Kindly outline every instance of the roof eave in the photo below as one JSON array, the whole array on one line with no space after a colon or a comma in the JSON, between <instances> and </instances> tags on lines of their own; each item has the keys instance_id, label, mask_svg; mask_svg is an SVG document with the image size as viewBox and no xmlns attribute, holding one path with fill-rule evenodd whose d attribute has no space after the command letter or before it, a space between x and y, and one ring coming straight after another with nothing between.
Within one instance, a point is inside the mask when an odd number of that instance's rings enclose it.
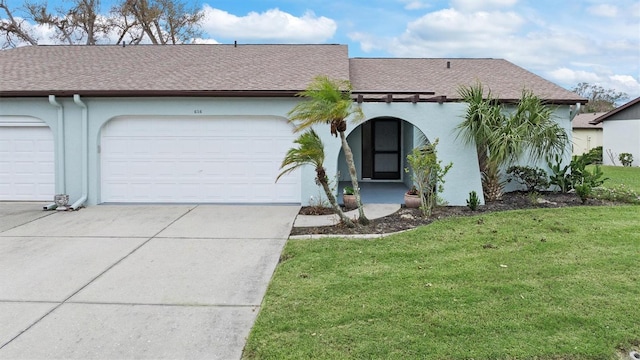
<instances>
[{"instance_id":1,"label":"roof eave","mask_svg":"<svg viewBox=\"0 0 640 360\"><path fill-rule=\"evenodd\" d=\"M575 105L576 103L580 103L584 105L587 102L583 99L542 99L544 105ZM517 104L522 99L518 98L509 99L507 98L502 99L497 99L497 102L504 104ZM464 100L460 98L448 98L447 101L454 102L461 102Z\"/></svg>"},{"instance_id":2,"label":"roof eave","mask_svg":"<svg viewBox=\"0 0 640 360\"><path fill-rule=\"evenodd\" d=\"M77 94L78 95L88 97L294 97L302 90L45 90L23 91L0 91L0 98L5 97L39 97L53 95L63 97L69 97Z\"/></svg>"},{"instance_id":3,"label":"roof eave","mask_svg":"<svg viewBox=\"0 0 640 360\"><path fill-rule=\"evenodd\" d=\"M632 106L638 103L640 103L640 97L637 98L617 108L610 111L591 121L589 123L593 125L596 125L603 122L611 116Z\"/></svg>"},{"instance_id":4,"label":"roof eave","mask_svg":"<svg viewBox=\"0 0 640 360\"><path fill-rule=\"evenodd\" d=\"M282 97L287 98L297 96L303 89L298 90L16 90L4 91L0 90L0 98L41 97L46 97L50 95L62 97L71 97L75 94L86 97L257 97ZM411 94L434 95L434 92L424 91L382 91L378 90L374 91L362 91L354 90L353 95L364 94L370 95L377 94L385 94L404 95ZM585 103L584 99L543 99L545 104L554 105L573 105L577 103ZM459 102L463 100L459 98L434 96L436 97L427 100L442 102ZM500 103L516 103L521 99L498 99Z\"/></svg>"}]
</instances>

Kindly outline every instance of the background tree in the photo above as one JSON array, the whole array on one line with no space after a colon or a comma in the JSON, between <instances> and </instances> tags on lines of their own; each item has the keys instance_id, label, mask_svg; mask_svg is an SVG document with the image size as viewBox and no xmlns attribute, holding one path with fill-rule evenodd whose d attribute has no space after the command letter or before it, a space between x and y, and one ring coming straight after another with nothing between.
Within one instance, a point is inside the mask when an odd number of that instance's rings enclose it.
<instances>
[{"instance_id":1,"label":"background tree","mask_svg":"<svg viewBox=\"0 0 640 360\"><path fill-rule=\"evenodd\" d=\"M336 199L329 185L329 181L325 169L323 165L325 160L324 145L318 135L312 128L303 133L293 142L299 145L297 148L291 148L287 153L280 168L284 170L276 177L276 183L279 178L305 165L309 165L313 166L316 172L316 181L323 189L332 207L338 215L342 222L349 227L354 227L355 225L344 213L338 204Z\"/></svg>"},{"instance_id":2,"label":"background tree","mask_svg":"<svg viewBox=\"0 0 640 360\"><path fill-rule=\"evenodd\" d=\"M585 82L581 82L574 87L572 91L581 96L588 99L588 103L580 109L582 113L598 112L605 112L610 111L616 108L618 102L628 100L628 95L623 92L617 92L613 89L606 89L601 86Z\"/></svg>"},{"instance_id":3,"label":"background tree","mask_svg":"<svg viewBox=\"0 0 640 360\"><path fill-rule=\"evenodd\" d=\"M37 45L39 40L30 33L30 21L37 26L45 26L55 29L54 42L64 44L79 44L94 45L100 42L109 42L115 40L115 44L126 40L130 45L148 42L155 44L170 44L187 43L201 35L200 24L204 16L203 11L195 8L188 8L185 2L180 0L119 0L107 16L100 16L100 0L76 0L63 3L68 7L59 7L51 12L46 3L26 2L22 10L26 19L16 17L4 0L0 0L0 9L6 14L6 19L0 20L0 36L5 38L3 47L14 47L21 43Z\"/></svg>"},{"instance_id":4,"label":"background tree","mask_svg":"<svg viewBox=\"0 0 640 360\"><path fill-rule=\"evenodd\" d=\"M100 0L76 0L69 9L58 8L55 13L48 12L47 3L35 3L29 2L25 3L25 8L30 17L36 24L49 26L55 30L57 42L71 45L76 44L96 45L99 35L107 37L109 29L105 21L99 22Z\"/></svg>"},{"instance_id":5,"label":"background tree","mask_svg":"<svg viewBox=\"0 0 640 360\"><path fill-rule=\"evenodd\" d=\"M204 16L203 12L194 8L188 9L185 3L175 0L124 0L112 9L112 14L118 27L121 29L119 41L128 33L131 39L130 43L138 44L146 37L152 44L172 44L187 43L201 35L200 23Z\"/></svg>"},{"instance_id":6,"label":"background tree","mask_svg":"<svg viewBox=\"0 0 640 360\"><path fill-rule=\"evenodd\" d=\"M0 19L0 36L5 38L3 49L9 47L15 47L18 43L23 42L33 45L37 45L37 41L29 31L24 19L16 19L13 14L12 10L8 6L4 0L0 0L0 10L5 13L6 19Z\"/></svg>"},{"instance_id":7,"label":"background tree","mask_svg":"<svg viewBox=\"0 0 640 360\"><path fill-rule=\"evenodd\" d=\"M459 88L458 92L461 97L468 105L464 120L461 124L457 126L458 135L466 144L475 144L478 155L479 167L481 172L484 197L489 201L500 199L503 193L503 184L500 167L517 162L525 154L529 155L532 161L547 159L555 155L564 153L568 143L568 137L564 129L552 120L553 110L549 107L544 105L541 99L530 91L524 90L514 110L508 111L499 103L498 99L493 99L490 90L485 91L482 84L478 83L472 86Z\"/></svg>"},{"instance_id":8,"label":"background tree","mask_svg":"<svg viewBox=\"0 0 640 360\"><path fill-rule=\"evenodd\" d=\"M355 105L351 98L352 86L348 80L336 80L323 76L316 76L306 89L297 95L307 99L297 104L288 114L290 122L294 122L296 132L303 131L317 124L329 124L331 134L341 139L342 147L349 172L359 212L358 222L366 226L369 222L364 213L353 155L352 151L346 139L347 118L352 117L354 122L361 121L364 116L360 107Z\"/></svg>"}]
</instances>

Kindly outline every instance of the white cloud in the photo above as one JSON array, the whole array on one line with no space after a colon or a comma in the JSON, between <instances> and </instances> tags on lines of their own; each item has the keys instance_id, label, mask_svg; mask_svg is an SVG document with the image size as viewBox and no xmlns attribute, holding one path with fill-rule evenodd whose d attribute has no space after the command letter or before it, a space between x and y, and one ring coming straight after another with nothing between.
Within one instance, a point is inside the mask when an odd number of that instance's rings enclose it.
<instances>
[{"instance_id":1,"label":"white cloud","mask_svg":"<svg viewBox=\"0 0 640 360\"><path fill-rule=\"evenodd\" d=\"M201 38L194 38L196 39L192 39L191 43L196 44L219 44L219 42L214 39L208 39L210 38L205 39Z\"/></svg>"},{"instance_id":2,"label":"white cloud","mask_svg":"<svg viewBox=\"0 0 640 360\"><path fill-rule=\"evenodd\" d=\"M295 42L308 42L313 43L326 41L334 36L337 26L335 21L324 16L318 17L312 12L307 12L302 17L297 17L277 9L271 9L261 13L251 12L244 16L236 16L225 11L213 8L205 4L203 8L205 16L202 28L205 32L214 37L243 40L270 40L288 43Z\"/></svg>"},{"instance_id":3,"label":"white cloud","mask_svg":"<svg viewBox=\"0 0 640 360\"><path fill-rule=\"evenodd\" d=\"M561 67L549 72L548 76L550 80L563 84L577 84L581 82L593 83L597 83L602 81L602 77L595 73L582 70L575 70L565 67Z\"/></svg>"},{"instance_id":4,"label":"white cloud","mask_svg":"<svg viewBox=\"0 0 640 360\"><path fill-rule=\"evenodd\" d=\"M523 19L515 13L511 12L485 12L463 13L453 9L446 9L429 13L415 21L409 23L405 35L409 37L418 37L424 39L446 39L447 41L460 40L466 42L473 42L477 40L497 40L490 38L496 36L504 36L514 32L524 23Z\"/></svg>"},{"instance_id":5,"label":"white cloud","mask_svg":"<svg viewBox=\"0 0 640 360\"><path fill-rule=\"evenodd\" d=\"M373 36L372 35L360 32L349 33L348 36L351 40L359 43L362 50L366 52L370 52L375 50L379 48L380 43L378 39Z\"/></svg>"},{"instance_id":6,"label":"white cloud","mask_svg":"<svg viewBox=\"0 0 640 360\"><path fill-rule=\"evenodd\" d=\"M613 75L608 77L612 86L611 87L619 91L627 93L630 97L631 100L640 96L640 81L637 79L629 75Z\"/></svg>"},{"instance_id":7,"label":"white cloud","mask_svg":"<svg viewBox=\"0 0 640 360\"><path fill-rule=\"evenodd\" d=\"M410 10L417 10L427 8L431 6L427 3L423 1L419 0L399 0L400 2L405 4L403 9Z\"/></svg>"},{"instance_id":8,"label":"white cloud","mask_svg":"<svg viewBox=\"0 0 640 360\"><path fill-rule=\"evenodd\" d=\"M57 43L53 39L55 36L55 31L52 27L44 25L35 25L30 23L24 19L19 17L15 17L15 19L18 23L22 24L22 28L33 38L40 44L45 45L49 45ZM17 46L24 46L29 43L21 41L14 37L14 41Z\"/></svg>"},{"instance_id":9,"label":"white cloud","mask_svg":"<svg viewBox=\"0 0 640 360\"><path fill-rule=\"evenodd\" d=\"M616 17L618 14L618 9L616 6L607 4L598 4L600 5L595 5L588 8L587 7L587 11L591 14L596 16L607 17Z\"/></svg>"},{"instance_id":10,"label":"white cloud","mask_svg":"<svg viewBox=\"0 0 640 360\"><path fill-rule=\"evenodd\" d=\"M623 92L629 95L630 100L640 96L640 82L632 76L628 75L619 75L621 74L610 75L611 70L600 66L595 66L594 71L576 70L565 67L561 67L547 73L545 77L552 81L557 83L567 88L571 88L581 82L586 82L595 85L599 85L606 89L611 89L619 92Z\"/></svg>"},{"instance_id":11,"label":"white cloud","mask_svg":"<svg viewBox=\"0 0 640 360\"><path fill-rule=\"evenodd\" d=\"M502 8L506 7L510 7L516 4L518 0L485 0L481 1L477 0L451 0L452 7L458 10L465 12L471 12L483 9L485 10L490 9Z\"/></svg>"},{"instance_id":12,"label":"white cloud","mask_svg":"<svg viewBox=\"0 0 640 360\"><path fill-rule=\"evenodd\" d=\"M640 18L640 2L635 2L629 7L628 11L631 16L636 18Z\"/></svg>"},{"instance_id":13,"label":"white cloud","mask_svg":"<svg viewBox=\"0 0 640 360\"><path fill-rule=\"evenodd\" d=\"M639 79L631 75L637 68L638 51L637 42L634 38L600 39L598 34L585 31L571 23L556 22L540 27L531 18L539 15L535 12L529 13L506 11L485 11L463 12L454 7L428 13L407 24L405 31L397 36L377 37L367 33L355 32L350 35L352 41L359 42L365 52L384 51L395 57L460 57L503 58L544 77L566 88L570 88L580 82L587 82L628 93L630 97L640 95Z\"/></svg>"}]
</instances>

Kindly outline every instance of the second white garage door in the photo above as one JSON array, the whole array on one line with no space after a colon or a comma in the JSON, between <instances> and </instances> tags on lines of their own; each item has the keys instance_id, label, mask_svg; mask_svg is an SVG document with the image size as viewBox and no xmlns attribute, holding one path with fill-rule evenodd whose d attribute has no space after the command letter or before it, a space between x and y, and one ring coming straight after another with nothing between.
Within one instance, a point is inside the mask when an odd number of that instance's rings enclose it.
<instances>
[{"instance_id":1,"label":"second white garage door","mask_svg":"<svg viewBox=\"0 0 640 360\"><path fill-rule=\"evenodd\" d=\"M50 128L41 121L33 118L22 118L0 117L0 200L40 201L47 200L53 200L54 190L54 147L53 134Z\"/></svg>"},{"instance_id":2,"label":"second white garage door","mask_svg":"<svg viewBox=\"0 0 640 360\"><path fill-rule=\"evenodd\" d=\"M283 177L275 184L279 168L286 151L294 145L291 127L284 119L272 118L142 118L116 118L106 124L102 131L101 142L101 202L167 203L192 202L211 203L300 203L300 175L296 173Z\"/></svg>"}]
</instances>

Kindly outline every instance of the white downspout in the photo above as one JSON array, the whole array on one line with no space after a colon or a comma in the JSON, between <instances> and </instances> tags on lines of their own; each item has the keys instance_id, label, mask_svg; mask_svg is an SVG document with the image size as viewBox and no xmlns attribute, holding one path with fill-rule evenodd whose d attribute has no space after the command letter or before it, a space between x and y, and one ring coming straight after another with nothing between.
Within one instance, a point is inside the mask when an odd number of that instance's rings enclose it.
<instances>
[{"instance_id":1,"label":"white downspout","mask_svg":"<svg viewBox=\"0 0 640 360\"><path fill-rule=\"evenodd\" d=\"M58 157L56 187L56 194L66 194L65 162L64 125L64 110L62 105L56 101L55 95L49 95L48 99L50 104L55 107L57 107L57 149ZM53 210L58 206L54 203L44 206L44 210Z\"/></svg>"},{"instance_id":2,"label":"white downspout","mask_svg":"<svg viewBox=\"0 0 640 360\"><path fill-rule=\"evenodd\" d=\"M82 127L81 125L82 149L82 196L70 207L74 210L76 210L86 202L88 195L88 113L86 104L81 100L79 94L74 94L73 99L75 104L82 108Z\"/></svg>"},{"instance_id":3,"label":"white downspout","mask_svg":"<svg viewBox=\"0 0 640 360\"><path fill-rule=\"evenodd\" d=\"M571 120L572 122L576 115L580 113L581 105L581 103L576 103L575 107L574 109L570 111L570 122Z\"/></svg>"}]
</instances>

